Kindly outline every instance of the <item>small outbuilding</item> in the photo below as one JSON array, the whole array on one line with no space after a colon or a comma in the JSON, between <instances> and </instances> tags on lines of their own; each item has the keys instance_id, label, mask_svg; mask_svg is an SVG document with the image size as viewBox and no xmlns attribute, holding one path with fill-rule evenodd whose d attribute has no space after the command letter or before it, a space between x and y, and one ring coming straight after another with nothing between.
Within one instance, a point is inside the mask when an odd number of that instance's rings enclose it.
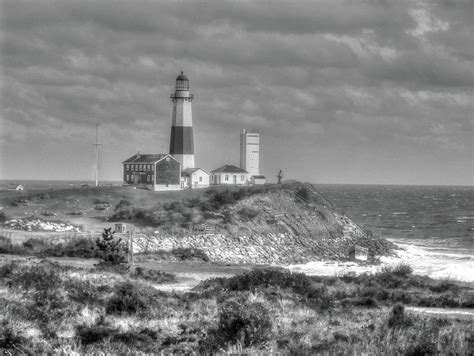
<instances>
[{"instance_id":1,"label":"small outbuilding","mask_svg":"<svg viewBox=\"0 0 474 356\"><path fill-rule=\"evenodd\" d=\"M191 189L204 188L210 186L210 178L211 174L205 170L201 168L187 168L181 171L181 189L187 189L185 188Z\"/></svg>"},{"instance_id":2,"label":"small outbuilding","mask_svg":"<svg viewBox=\"0 0 474 356\"><path fill-rule=\"evenodd\" d=\"M15 190L18 191L24 191L25 188L24 187L22 184L18 184L20 185L16 186Z\"/></svg>"},{"instance_id":3,"label":"small outbuilding","mask_svg":"<svg viewBox=\"0 0 474 356\"><path fill-rule=\"evenodd\" d=\"M127 224L121 223L115 223L114 226L114 231L117 233L125 233L127 232L126 225Z\"/></svg>"},{"instance_id":4,"label":"small outbuilding","mask_svg":"<svg viewBox=\"0 0 474 356\"><path fill-rule=\"evenodd\" d=\"M248 185L249 183L248 175L249 175L247 171L241 168L237 167L233 165L225 165L216 169L211 172L211 185Z\"/></svg>"},{"instance_id":5,"label":"small outbuilding","mask_svg":"<svg viewBox=\"0 0 474 356\"><path fill-rule=\"evenodd\" d=\"M349 256L350 260L354 261L358 260L361 261L367 261L368 259L368 255L369 251L368 248L363 247L356 245L355 245L350 249L349 254Z\"/></svg>"},{"instance_id":6,"label":"small outbuilding","mask_svg":"<svg viewBox=\"0 0 474 356\"><path fill-rule=\"evenodd\" d=\"M263 175L255 175L251 177L250 181L252 185L264 185L266 182L266 177Z\"/></svg>"}]
</instances>

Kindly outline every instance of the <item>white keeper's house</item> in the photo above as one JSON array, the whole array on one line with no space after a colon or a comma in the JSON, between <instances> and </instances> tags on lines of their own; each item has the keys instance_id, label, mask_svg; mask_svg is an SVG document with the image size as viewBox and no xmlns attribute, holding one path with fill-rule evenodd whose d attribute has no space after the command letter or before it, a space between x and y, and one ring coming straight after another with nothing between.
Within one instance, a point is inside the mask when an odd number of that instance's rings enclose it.
<instances>
[{"instance_id":1,"label":"white keeper's house","mask_svg":"<svg viewBox=\"0 0 474 356\"><path fill-rule=\"evenodd\" d=\"M205 170L201 168L187 168L181 171L181 189L195 189L208 187L210 184L210 178L211 174Z\"/></svg>"},{"instance_id":2,"label":"white keeper's house","mask_svg":"<svg viewBox=\"0 0 474 356\"><path fill-rule=\"evenodd\" d=\"M249 183L248 177L249 173L245 170L241 168L237 167L233 165L225 165L211 171L211 185L248 185Z\"/></svg>"}]
</instances>

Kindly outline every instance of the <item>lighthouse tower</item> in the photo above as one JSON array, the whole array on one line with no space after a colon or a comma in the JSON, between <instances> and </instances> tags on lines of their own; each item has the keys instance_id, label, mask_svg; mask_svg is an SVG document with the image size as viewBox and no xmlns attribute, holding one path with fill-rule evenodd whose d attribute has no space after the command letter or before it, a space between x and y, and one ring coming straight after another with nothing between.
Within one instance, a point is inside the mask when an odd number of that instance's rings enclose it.
<instances>
[{"instance_id":1,"label":"lighthouse tower","mask_svg":"<svg viewBox=\"0 0 474 356\"><path fill-rule=\"evenodd\" d=\"M176 79L176 83L175 92L170 96L173 104L172 122L170 144L170 148L169 153L174 157L181 162L181 169L191 168L195 168L193 135L192 112L192 106L193 94L190 94L189 80L182 70L181 73Z\"/></svg>"}]
</instances>

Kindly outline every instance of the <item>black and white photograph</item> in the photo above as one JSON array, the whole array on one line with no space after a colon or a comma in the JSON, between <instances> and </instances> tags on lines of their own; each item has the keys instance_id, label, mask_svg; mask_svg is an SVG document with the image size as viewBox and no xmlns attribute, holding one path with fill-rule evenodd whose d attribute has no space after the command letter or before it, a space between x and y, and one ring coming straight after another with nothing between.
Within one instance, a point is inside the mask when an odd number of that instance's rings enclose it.
<instances>
[{"instance_id":1,"label":"black and white photograph","mask_svg":"<svg viewBox=\"0 0 474 356\"><path fill-rule=\"evenodd\" d=\"M474 0L0 0L0 351L1 355L470 355L474 354Z\"/></svg>"}]
</instances>

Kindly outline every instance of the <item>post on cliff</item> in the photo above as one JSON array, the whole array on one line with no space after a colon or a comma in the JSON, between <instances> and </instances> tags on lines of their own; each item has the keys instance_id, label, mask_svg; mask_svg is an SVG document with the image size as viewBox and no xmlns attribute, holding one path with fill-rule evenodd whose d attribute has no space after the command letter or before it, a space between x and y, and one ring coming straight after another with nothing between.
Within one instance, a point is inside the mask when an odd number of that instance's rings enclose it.
<instances>
[{"instance_id":1,"label":"post on cliff","mask_svg":"<svg viewBox=\"0 0 474 356\"><path fill-rule=\"evenodd\" d=\"M133 236L131 228L129 231L129 239L130 261L130 265L133 266L134 264L133 240Z\"/></svg>"},{"instance_id":2,"label":"post on cliff","mask_svg":"<svg viewBox=\"0 0 474 356\"><path fill-rule=\"evenodd\" d=\"M280 170L277 176L278 182L277 184L281 184L283 176L282 170Z\"/></svg>"}]
</instances>

